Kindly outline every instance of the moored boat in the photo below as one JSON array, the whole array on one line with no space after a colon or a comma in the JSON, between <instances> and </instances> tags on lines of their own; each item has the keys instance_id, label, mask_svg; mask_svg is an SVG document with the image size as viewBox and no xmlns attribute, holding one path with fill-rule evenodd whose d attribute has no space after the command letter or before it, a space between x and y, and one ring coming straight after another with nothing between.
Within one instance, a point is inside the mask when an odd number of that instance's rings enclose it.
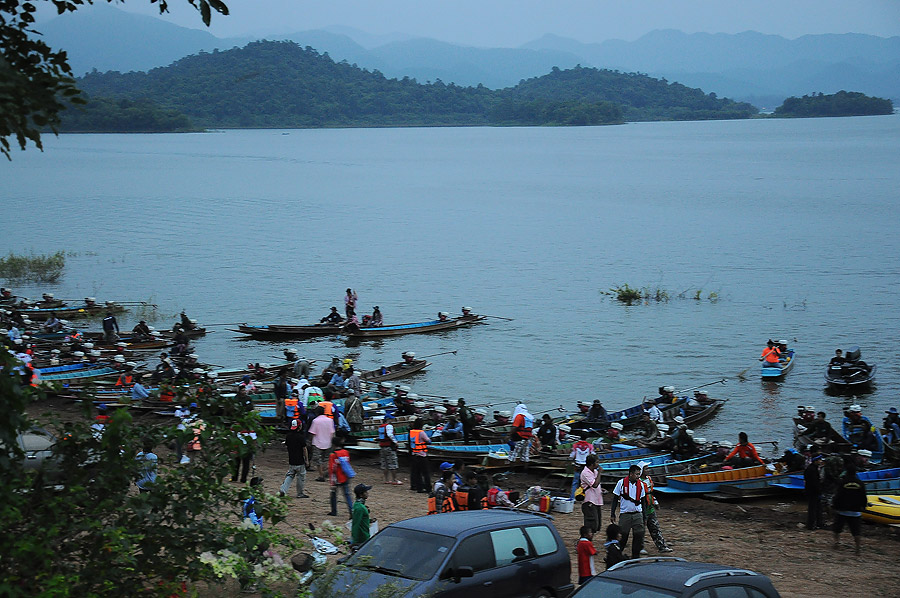
<instances>
[{"instance_id":1,"label":"moored boat","mask_svg":"<svg viewBox=\"0 0 900 598\"><path fill-rule=\"evenodd\" d=\"M871 522L892 525L900 524L900 500L897 496L869 495L867 498L867 504L862 514L863 519Z\"/></svg>"},{"instance_id":2,"label":"moored boat","mask_svg":"<svg viewBox=\"0 0 900 598\"><path fill-rule=\"evenodd\" d=\"M340 334L343 326L328 324L290 325L253 325L244 323L238 325L238 329L233 331L248 335L255 338L266 339L284 339L292 337L310 337L336 335Z\"/></svg>"},{"instance_id":3,"label":"moored boat","mask_svg":"<svg viewBox=\"0 0 900 598\"><path fill-rule=\"evenodd\" d=\"M738 488L751 488L765 487L775 483L779 483L787 479L789 474L775 474L769 471L766 466L760 465L751 467L717 471L706 473L696 473L667 476L666 481L666 486L657 488L658 492L687 495L706 494L721 491L726 487L731 486Z\"/></svg>"},{"instance_id":4,"label":"moored boat","mask_svg":"<svg viewBox=\"0 0 900 598\"><path fill-rule=\"evenodd\" d=\"M468 314L444 320L440 319L423 322L373 327L361 327L353 323L346 325L343 329L343 334L351 338L359 339L368 338L376 338L408 334L433 332L453 329L477 323L485 320L487 316Z\"/></svg>"},{"instance_id":5,"label":"moored boat","mask_svg":"<svg viewBox=\"0 0 900 598\"><path fill-rule=\"evenodd\" d=\"M364 382L370 382L375 383L390 380L399 379L423 370L430 365L425 359L416 360L414 359L410 361L404 361L388 366L364 372L360 375L360 379Z\"/></svg>"},{"instance_id":6,"label":"moored boat","mask_svg":"<svg viewBox=\"0 0 900 598\"><path fill-rule=\"evenodd\" d=\"M861 360L861 351L857 345L849 348L845 355L844 362L840 364L828 364L825 374L825 381L830 388L842 392L855 392L871 385L875 378L877 367Z\"/></svg>"}]
</instances>

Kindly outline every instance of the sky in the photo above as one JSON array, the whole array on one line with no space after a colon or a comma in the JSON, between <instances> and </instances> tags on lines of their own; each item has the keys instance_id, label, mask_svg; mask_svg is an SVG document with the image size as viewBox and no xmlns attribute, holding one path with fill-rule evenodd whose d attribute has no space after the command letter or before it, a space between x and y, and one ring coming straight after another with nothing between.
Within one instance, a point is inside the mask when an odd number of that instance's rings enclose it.
<instances>
[{"instance_id":1,"label":"sky","mask_svg":"<svg viewBox=\"0 0 900 598\"><path fill-rule=\"evenodd\" d=\"M792 38L807 34L836 33L862 33L886 37L900 35L900 0L452 0L225 0L232 13L227 18L214 14L210 33L220 37L287 33L336 26L349 27L377 35L403 34L416 37L427 37L465 45L488 47L515 47L549 33L587 43L613 39L634 40L655 29L677 29L685 32L734 33L750 30ZM170 0L170 14L166 19L183 26L203 29L199 14L184 0ZM145 0L130 0L118 7L134 12L158 15L157 5Z\"/></svg>"}]
</instances>

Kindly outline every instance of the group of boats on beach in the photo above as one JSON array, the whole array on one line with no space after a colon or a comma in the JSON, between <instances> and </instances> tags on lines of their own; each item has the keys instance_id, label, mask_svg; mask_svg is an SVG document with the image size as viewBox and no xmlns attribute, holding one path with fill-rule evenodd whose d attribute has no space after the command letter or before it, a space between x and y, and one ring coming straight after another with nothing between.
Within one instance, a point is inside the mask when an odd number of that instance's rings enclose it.
<instances>
[{"instance_id":1,"label":"group of boats on beach","mask_svg":"<svg viewBox=\"0 0 900 598\"><path fill-rule=\"evenodd\" d=\"M735 446L726 440L708 440L695 434L695 429L719 414L728 400L710 397L704 389L725 380L677 391L671 386L660 387L659 396L624 409L607 410L600 400L578 404L571 411L561 406L534 423L535 441L527 464L510 461L511 414L496 403L479 404L411 391L411 386L390 382L412 376L430 366L427 359L407 350L396 363L364 370L348 359L333 358L316 377L311 374L317 363L290 347L283 349L284 360L228 369L203 363L191 344L207 330L185 314L169 330L157 331L142 321L129 333L78 329L65 321L58 330L47 330L45 324L65 312L68 317L100 317L124 311L126 303L87 301L76 306L58 305L49 293L36 303L17 300L7 291L0 308L0 340L23 361L23 371L58 397L79 400L87 398L104 407L130 409L144 417L173 417L176 411L166 387L200 382L218 387L221 393L245 393L264 424L285 430L284 393L276 394L276 377L290 388L316 388L315 398L332 404L339 419L348 402L361 400L365 419L344 433L349 449L364 454L379 451L378 429L389 416L402 453L408 452L407 433L415 420L421 418L432 441L428 454L438 460L469 462L490 471L526 467L568 487L573 474L572 445L579 442L592 445L601 462L603 483L615 483L633 464L644 463L661 493L706 496L723 500L744 499L778 492L791 493L803 489L803 471L813 451L842 456L858 464L882 521L900 522L900 481L900 426L895 435L887 420L882 430L851 410L845 416L863 437L850 437L816 422L817 415L811 407L801 407L794 423L794 446L778 458L746 467L730 465ZM255 338L282 340L314 334L341 334L363 338L446 330L481 322L486 318L465 307L455 319L442 312L437 320L393 326L330 325L286 326L241 324L236 331ZM776 348L777 362L763 356L762 378L781 378L795 366L795 353L781 341L767 345ZM854 347L827 366L847 380L861 377L851 372L861 362L859 350ZM132 391L137 383L148 395L137 399ZM147 364L160 349L158 365ZM865 374L871 381L875 369L873 365Z\"/></svg>"}]
</instances>

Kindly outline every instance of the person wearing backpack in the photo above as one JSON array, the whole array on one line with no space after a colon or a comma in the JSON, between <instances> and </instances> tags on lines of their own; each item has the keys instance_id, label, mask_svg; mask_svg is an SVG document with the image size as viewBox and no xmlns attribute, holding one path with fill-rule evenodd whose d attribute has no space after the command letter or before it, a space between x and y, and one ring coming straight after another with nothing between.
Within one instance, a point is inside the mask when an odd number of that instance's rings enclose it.
<instances>
[{"instance_id":1,"label":"person wearing backpack","mask_svg":"<svg viewBox=\"0 0 900 598\"><path fill-rule=\"evenodd\" d=\"M348 451L344 448L343 441L336 437L333 442L333 450L329 458L328 470L331 486L330 500L331 510L328 515L333 516L337 516L337 495L338 489L342 490L347 504L350 517L352 517L353 505L353 501L350 494L349 483L352 478L356 475L350 464L350 456Z\"/></svg>"}]
</instances>

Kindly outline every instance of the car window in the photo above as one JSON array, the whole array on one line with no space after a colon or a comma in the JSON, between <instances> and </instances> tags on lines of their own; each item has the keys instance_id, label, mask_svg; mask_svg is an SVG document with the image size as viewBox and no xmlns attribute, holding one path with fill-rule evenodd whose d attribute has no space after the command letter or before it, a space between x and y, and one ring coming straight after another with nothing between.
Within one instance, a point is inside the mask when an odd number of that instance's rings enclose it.
<instances>
[{"instance_id":1,"label":"car window","mask_svg":"<svg viewBox=\"0 0 900 598\"><path fill-rule=\"evenodd\" d=\"M546 526L541 525L539 526L531 526L525 528L526 533L531 541L537 556L541 556L557 552L558 546L556 538L550 529Z\"/></svg>"},{"instance_id":2,"label":"car window","mask_svg":"<svg viewBox=\"0 0 900 598\"><path fill-rule=\"evenodd\" d=\"M577 594L578 598L670 598L679 594L658 588L651 588L639 584L600 577L595 577L579 589Z\"/></svg>"},{"instance_id":3,"label":"car window","mask_svg":"<svg viewBox=\"0 0 900 598\"><path fill-rule=\"evenodd\" d=\"M751 598L769 598L764 593L754 588L750 587L745 587L750 597Z\"/></svg>"},{"instance_id":4,"label":"car window","mask_svg":"<svg viewBox=\"0 0 900 598\"><path fill-rule=\"evenodd\" d=\"M377 569L382 573L413 579L423 580L432 578L447 556L456 538L415 530L388 527L362 546L347 562L347 566L365 569Z\"/></svg>"},{"instance_id":5,"label":"car window","mask_svg":"<svg viewBox=\"0 0 900 598\"><path fill-rule=\"evenodd\" d=\"M725 585L721 586L716 586L710 589L715 593L715 598L748 598L748 594L746 590L746 586L736 585Z\"/></svg>"},{"instance_id":6,"label":"car window","mask_svg":"<svg viewBox=\"0 0 900 598\"><path fill-rule=\"evenodd\" d=\"M495 562L493 546L490 536L486 533L481 533L465 539L458 545L454 553L452 564L453 569L464 566L472 567L473 571L477 572L495 567Z\"/></svg>"},{"instance_id":7,"label":"car window","mask_svg":"<svg viewBox=\"0 0 900 598\"><path fill-rule=\"evenodd\" d=\"M703 590L693 595L691 598L714 598L709 590Z\"/></svg>"},{"instance_id":8,"label":"car window","mask_svg":"<svg viewBox=\"0 0 900 598\"><path fill-rule=\"evenodd\" d=\"M489 532L492 540L496 565L501 566L508 564L516 560L521 560L530 556L529 545L521 528L511 528L509 529L497 530Z\"/></svg>"}]
</instances>

